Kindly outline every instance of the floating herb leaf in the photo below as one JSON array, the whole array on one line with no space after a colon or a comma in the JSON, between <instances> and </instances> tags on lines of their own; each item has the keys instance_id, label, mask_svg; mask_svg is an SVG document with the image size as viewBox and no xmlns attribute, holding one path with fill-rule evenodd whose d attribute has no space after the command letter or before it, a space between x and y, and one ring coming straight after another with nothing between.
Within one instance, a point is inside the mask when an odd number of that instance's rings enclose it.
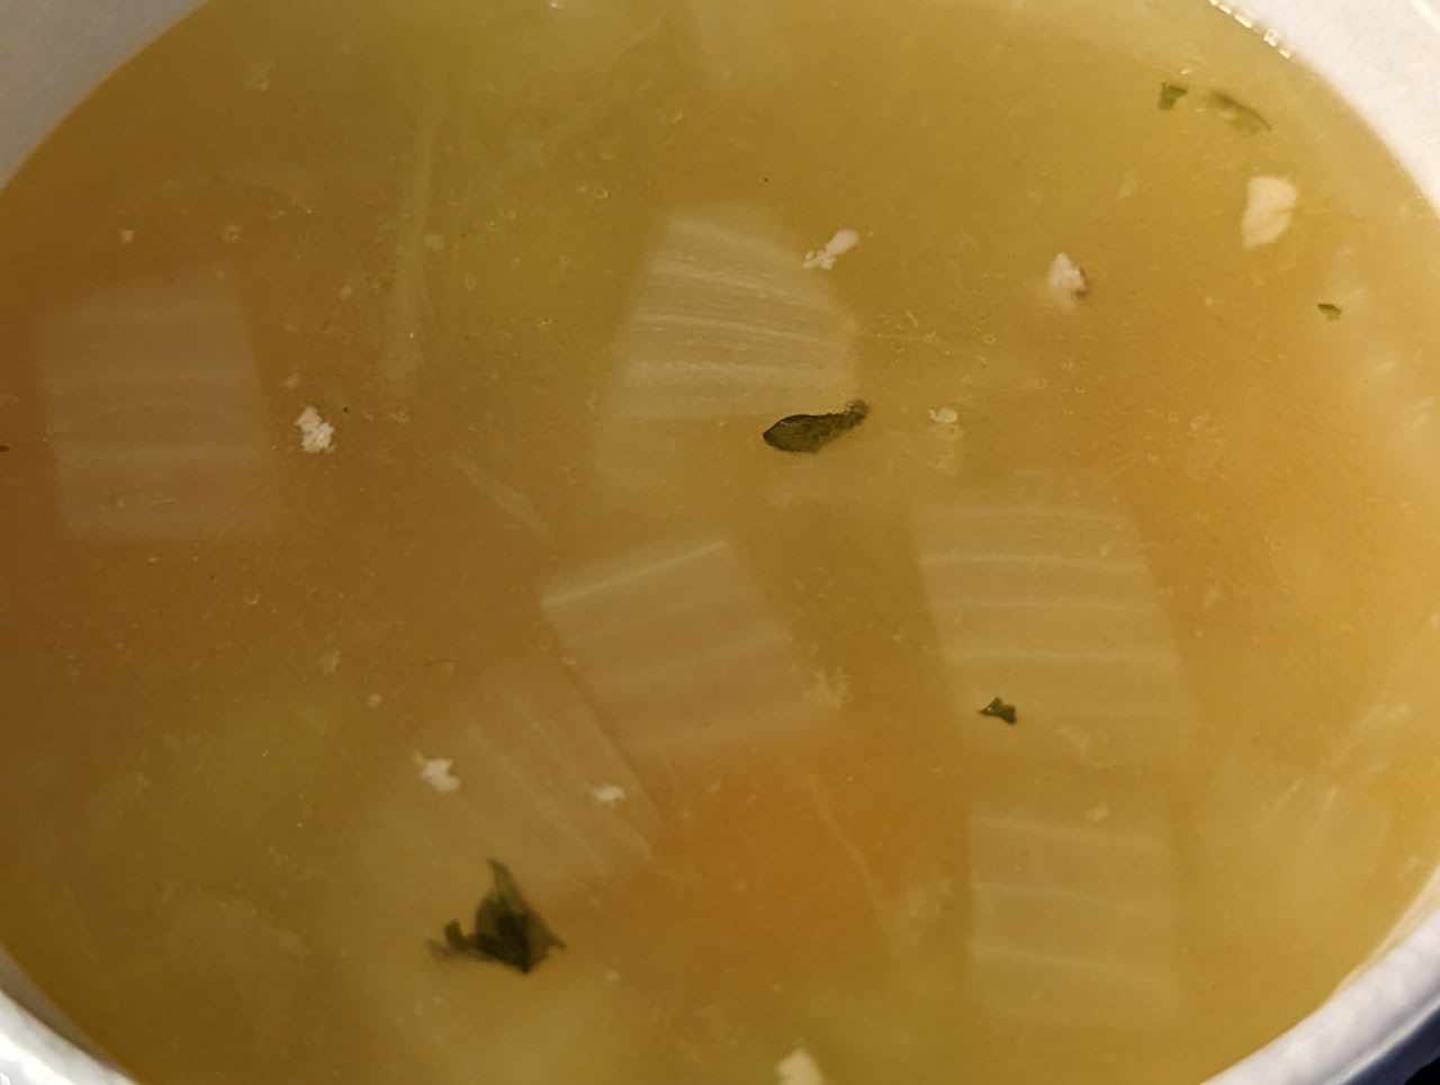
<instances>
[{"instance_id":1,"label":"floating herb leaf","mask_svg":"<svg viewBox=\"0 0 1440 1085\"><path fill-rule=\"evenodd\" d=\"M1246 134L1257 134L1271 129L1271 124L1261 113L1224 91L1212 90L1207 97L1208 106L1217 112L1229 123L1238 130Z\"/></svg>"},{"instance_id":2,"label":"floating herb leaf","mask_svg":"<svg viewBox=\"0 0 1440 1085\"><path fill-rule=\"evenodd\" d=\"M1005 702L999 697L995 697L992 701L979 711L980 715L997 718L1002 720L1009 725L1015 725L1018 721L1018 712L1016 706Z\"/></svg>"},{"instance_id":3,"label":"floating herb leaf","mask_svg":"<svg viewBox=\"0 0 1440 1085\"><path fill-rule=\"evenodd\" d=\"M1160 111L1170 111L1188 92L1188 86L1167 82L1162 82L1157 103Z\"/></svg>"},{"instance_id":4,"label":"floating herb leaf","mask_svg":"<svg viewBox=\"0 0 1440 1085\"><path fill-rule=\"evenodd\" d=\"M763 432L763 440L772 447L785 452L814 453L861 423L869 413L867 403L855 399L841 412L821 414L797 414L784 417Z\"/></svg>"},{"instance_id":5,"label":"floating herb leaf","mask_svg":"<svg viewBox=\"0 0 1440 1085\"><path fill-rule=\"evenodd\" d=\"M1332 321L1339 320L1343 314L1343 309L1337 304L1326 302L1322 302L1317 305L1318 311L1322 313L1327 319Z\"/></svg>"},{"instance_id":6,"label":"floating herb leaf","mask_svg":"<svg viewBox=\"0 0 1440 1085\"><path fill-rule=\"evenodd\" d=\"M444 927L445 946L452 955L469 955L504 964L527 974L547 956L551 948L564 948L565 944L526 902L508 868L498 860L489 859L494 886L477 907L474 932L466 936L458 921L452 921Z\"/></svg>"}]
</instances>

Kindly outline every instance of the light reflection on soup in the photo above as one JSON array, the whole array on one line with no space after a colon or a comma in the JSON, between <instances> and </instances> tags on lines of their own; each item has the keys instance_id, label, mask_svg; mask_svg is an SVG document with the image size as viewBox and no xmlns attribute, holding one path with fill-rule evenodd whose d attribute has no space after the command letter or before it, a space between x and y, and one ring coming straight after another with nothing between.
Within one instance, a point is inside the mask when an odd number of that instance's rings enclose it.
<instances>
[{"instance_id":1,"label":"light reflection on soup","mask_svg":"<svg viewBox=\"0 0 1440 1085\"><path fill-rule=\"evenodd\" d=\"M146 1082L873 1083L1194 1081L1240 1057L1313 1008L1385 935L1435 865L1440 628L1440 244L1432 214L1366 131L1307 73L1202 3L730 0L216 1L111 78L0 194L0 468L5 786L0 791L0 939L89 1036ZM564 940L527 973L485 959L486 896L494 857L511 869L526 903ZM467 953L437 952L453 918Z\"/></svg>"}]
</instances>

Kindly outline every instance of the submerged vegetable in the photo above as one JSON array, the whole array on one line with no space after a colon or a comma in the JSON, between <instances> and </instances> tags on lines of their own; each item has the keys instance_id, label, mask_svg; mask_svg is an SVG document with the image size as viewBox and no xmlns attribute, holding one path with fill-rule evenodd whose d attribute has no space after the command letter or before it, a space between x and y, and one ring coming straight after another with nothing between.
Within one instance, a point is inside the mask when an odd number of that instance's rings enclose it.
<instances>
[{"instance_id":1,"label":"submerged vegetable","mask_svg":"<svg viewBox=\"0 0 1440 1085\"><path fill-rule=\"evenodd\" d=\"M1207 104L1235 128L1247 134L1254 134L1271 129L1271 124L1261 113L1224 91L1214 90L1207 95Z\"/></svg>"},{"instance_id":2,"label":"submerged vegetable","mask_svg":"<svg viewBox=\"0 0 1440 1085\"><path fill-rule=\"evenodd\" d=\"M565 944L526 902L508 868L498 860L489 859L494 885L477 908L474 933L466 936L458 921L452 921L444 927L445 944L454 954L468 954L507 965L527 974L546 957L551 948L565 948Z\"/></svg>"},{"instance_id":3,"label":"submerged vegetable","mask_svg":"<svg viewBox=\"0 0 1440 1085\"><path fill-rule=\"evenodd\" d=\"M979 710L979 714L1001 719L1009 725L1015 725L1018 721L1018 712L1016 706L1005 702L1001 698L997 697L983 708Z\"/></svg>"},{"instance_id":4,"label":"submerged vegetable","mask_svg":"<svg viewBox=\"0 0 1440 1085\"><path fill-rule=\"evenodd\" d=\"M841 412L818 414L797 414L784 417L765 430L762 436L767 445L782 451L813 453L860 424L869 414L868 404L861 400L854 400Z\"/></svg>"},{"instance_id":5,"label":"submerged vegetable","mask_svg":"<svg viewBox=\"0 0 1440 1085\"><path fill-rule=\"evenodd\" d=\"M1317 309L1330 320L1338 320L1343 314L1343 310L1340 306L1333 303L1325 302L1317 304Z\"/></svg>"}]
</instances>

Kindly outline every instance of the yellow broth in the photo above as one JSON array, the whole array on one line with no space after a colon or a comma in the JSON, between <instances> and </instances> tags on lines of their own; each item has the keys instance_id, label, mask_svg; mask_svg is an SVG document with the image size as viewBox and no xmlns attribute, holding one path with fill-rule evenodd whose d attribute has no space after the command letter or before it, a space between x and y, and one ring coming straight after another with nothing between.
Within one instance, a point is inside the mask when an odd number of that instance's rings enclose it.
<instances>
[{"instance_id":1,"label":"yellow broth","mask_svg":"<svg viewBox=\"0 0 1440 1085\"><path fill-rule=\"evenodd\" d=\"M1310 73L1205 4L584 0L216 0L110 78L0 194L0 588L5 784L0 791L0 941L92 1040L145 1082L727 1083L1182 1082L1219 1070L1302 1017L1387 935L1435 866L1440 537L1440 243L1432 213L1372 136ZM564 943L529 972L436 951L449 920L471 929L493 857ZM851 420L810 452L772 447L761 435L792 414ZM1017 718L980 714L998 696Z\"/></svg>"}]
</instances>

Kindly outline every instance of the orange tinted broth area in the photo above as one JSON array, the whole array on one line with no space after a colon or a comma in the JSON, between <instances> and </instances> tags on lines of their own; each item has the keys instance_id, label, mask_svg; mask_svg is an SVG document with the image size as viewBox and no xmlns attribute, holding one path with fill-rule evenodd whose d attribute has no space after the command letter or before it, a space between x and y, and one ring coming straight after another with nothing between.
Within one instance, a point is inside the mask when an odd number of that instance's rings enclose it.
<instances>
[{"instance_id":1,"label":"orange tinted broth area","mask_svg":"<svg viewBox=\"0 0 1440 1085\"><path fill-rule=\"evenodd\" d=\"M0 940L89 1036L143 1081L769 1082L798 1050L831 1082L1192 1082L1242 1056L1311 1010L1389 931L1434 867L1440 570L1436 563L1440 247L1431 213L1368 133L1305 71L1201 3L678 3L218 0L122 69L65 123L0 197L0 470L5 781L0 793ZM446 920L469 922L499 857L566 944L530 974L431 952ZM768 448L759 435L782 415L841 411L861 398L869 417L811 456ZM1242 223L1253 177L1284 178L1298 195L1280 237L1245 248ZM1047 287L1046 270L1062 251L1084 272L1084 297ZM1215 90L1258 110L1270 128L1247 132ZM859 237L828 269L813 254L844 229ZM997 695L1019 709L1014 727L978 712ZM1157 108L1162 81L1188 88L1171 110Z\"/></svg>"}]
</instances>

